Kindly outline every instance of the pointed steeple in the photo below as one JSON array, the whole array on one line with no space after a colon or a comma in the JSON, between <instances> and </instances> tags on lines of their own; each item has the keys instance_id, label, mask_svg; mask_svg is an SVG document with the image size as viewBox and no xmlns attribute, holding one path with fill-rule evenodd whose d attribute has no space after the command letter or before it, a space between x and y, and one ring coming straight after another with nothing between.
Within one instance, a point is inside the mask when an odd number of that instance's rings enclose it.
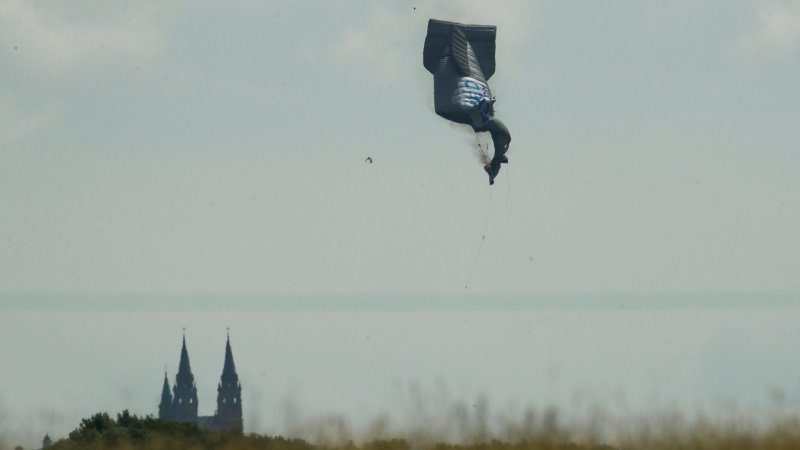
<instances>
[{"instance_id":1,"label":"pointed steeple","mask_svg":"<svg viewBox=\"0 0 800 450\"><path fill-rule=\"evenodd\" d=\"M230 337L228 333L227 339L224 364L220 382L218 386L217 413L215 417L215 428L224 431L233 431L242 432L243 428L241 396L241 387L236 371L230 343Z\"/></svg>"},{"instance_id":2,"label":"pointed steeple","mask_svg":"<svg viewBox=\"0 0 800 450\"><path fill-rule=\"evenodd\" d=\"M168 379L166 370L165 368L164 380L162 389L161 400L159 406L159 420L172 420L172 395L170 391Z\"/></svg>"},{"instance_id":3,"label":"pointed steeple","mask_svg":"<svg viewBox=\"0 0 800 450\"><path fill-rule=\"evenodd\" d=\"M173 390L172 409L173 415L172 420L179 422L183 422L196 423L198 414L197 393L193 373L192 375L186 343L185 335L184 333L179 365L179 369L176 375L176 381Z\"/></svg>"},{"instance_id":4,"label":"pointed steeple","mask_svg":"<svg viewBox=\"0 0 800 450\"><path fill-rule=\"evenodd\" d=\"M178 375L182 374L186 374L191 375L191 370L188 353L186 345L185 333L183 336L182 347L180 357Z\"/></svg>"},{"instance_id":5,"label":"pointed steeple","mask_svg":"<svg viewBox=\"0 0 800 450\"><path fill-rule=\"evenodd\" d=\"M232 351L230 343L230 338L228 333L227 339L223 371L220 379L224 382L227 381L231 383L238 383L238 376L236 372Z\"/></svg>"}]
</instances>

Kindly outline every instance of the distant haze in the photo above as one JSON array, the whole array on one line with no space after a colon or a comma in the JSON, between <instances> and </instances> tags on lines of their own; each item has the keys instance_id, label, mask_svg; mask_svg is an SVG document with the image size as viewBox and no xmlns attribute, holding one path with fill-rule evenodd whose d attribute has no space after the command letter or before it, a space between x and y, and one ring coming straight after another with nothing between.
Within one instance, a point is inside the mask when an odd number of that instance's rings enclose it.
<instances>
[{"instance_id":1,"label":"distant haze","mask_svg":"<svg viewBox=\"0 0 800 450\"><path fill-rule=\"evenodd\" d=\"M464 438L458 427L482 418L489 431L502 432L502 425L521 420L527 408L542 414L552 408L565 423L588 420L598 412L637 419L676 411L688 417L702 411L714 417L745 417L761 421L785 412L800 413L800 360L794 356L799 338L800 300L795 294L671 295L617 295L361 296L3 296L0 305L0 359L3 363L0 391L0 436L33 449L45 432L58 439L77 426L80 419L99 411L156 414L165 368L172 384L177 369L183 326L198 391L200 415L213 414L224 355L226 327L230 327L233 354L242 386L245 431L315 438L399 436L425 429L443 437Z\"/></svg>"}]
</instances>

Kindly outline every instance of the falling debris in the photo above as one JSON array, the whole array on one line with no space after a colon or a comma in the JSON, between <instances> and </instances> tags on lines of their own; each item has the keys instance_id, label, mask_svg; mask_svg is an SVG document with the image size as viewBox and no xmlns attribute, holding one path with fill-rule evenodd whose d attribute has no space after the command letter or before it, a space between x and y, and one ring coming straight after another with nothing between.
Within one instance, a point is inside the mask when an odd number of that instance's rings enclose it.
<instances>
[{"instance_id":1,"label":"falling debris","mask_svg":"<svg viewBox=\"0 0 800 450\"><path fill-rule=\"evenodd\" d=\"M496 100L492 95L487 82L495 72L495 47L496 27L489 25L468 25L431 19L428 24L427 34L424 45L423 65L434 77L434 103L436 113L444 118L454 122L470 125L476 133L490 132L495 149L493 159L483 167L489 176L490 184L493 184L502 163L507 163L508 159L505 155L511 140L510 133L504 124L494 116L494 104Z\"/></svg>"}]
</instances>

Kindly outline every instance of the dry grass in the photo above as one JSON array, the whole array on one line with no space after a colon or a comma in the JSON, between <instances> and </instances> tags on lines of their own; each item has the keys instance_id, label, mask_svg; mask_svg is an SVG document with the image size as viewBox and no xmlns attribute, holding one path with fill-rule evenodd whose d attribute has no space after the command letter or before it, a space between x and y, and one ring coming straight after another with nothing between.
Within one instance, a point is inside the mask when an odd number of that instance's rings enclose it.
<instances>
[{"instance_id":1,"label":"dry grass","mask_svg":"<svg viewBox=\"0 0 800 450\"><path fill-rule=\"evenodd\" d=\"M133 439L128 435L118 433L109 439L105 437L89 440L62 439L55 443L51 450L171 450L175 449L198 450L562 450L636 449L657 450L717 450L773 449L778 450L800 449L800 416L786 416L758 425L751 421L740 419L718 420L702 417L687 420L676 414L626 422L601 417L587 421L582 425L561 425L553 412L540 415L528 412L520 419L493 430L461 430L472 434L454 443L453 439L437 437L435 432L410 434L397 438L370 438L361 442L323 442L311 443L305 440L269 436L224 434L201 431L177 432L161 429L148 433L147 437ZM14 449L5 442L0 450Z\"/></svg>"}]
</instances>

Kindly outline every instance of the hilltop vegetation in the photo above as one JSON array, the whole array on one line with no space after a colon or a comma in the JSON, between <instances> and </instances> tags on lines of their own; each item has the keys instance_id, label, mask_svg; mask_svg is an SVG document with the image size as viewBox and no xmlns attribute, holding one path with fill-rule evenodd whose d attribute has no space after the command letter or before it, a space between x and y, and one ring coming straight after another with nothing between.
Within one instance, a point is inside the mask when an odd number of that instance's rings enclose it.
<instances>
[{"instance_id":1,"label":"hilltop vegetation","mask_svg":"<svg viewBox=\"0 0 800 450\"><path fill-rule=\"evenodd\" d=\"M358 445L351 442L335 445L314 444L301 439L209 431L200 429L194 425L162 422L152 416L140 417L124 411L113 418L106 413L99 413L82 420L78 428L71 432L68 437L54 443L49 450L171 450L176 449L199 450L588 450L669 449L714 450L766 449L785 450L800 448L800 418L787 418L759 431L754 427L735 423L717 424L702 420L679 426L663 424L641 428L634 432L622 433L615 437L613 446L601 443L590 437L562 429L556 432L534 433L525 438L514 441L503 441L496 439L470 444L432 443L411 443L404 439L386 439L369 441Z\"/></svg>"},{"instance_id":2,"label":"hilltop vegetation","mask_svg":"<svg viewBox=\"0 0 800 450\"><path fill-rule=\"evenodd\" d=\"M314 450L314 446L300 439L291 439L253 435L244 436L240 434L203 430L192 424L161 421L151 416L139 417L125 410L114 419L106 413L99 413L82 420L78 428L71 432L68 438L55 442L48 450L97 450L120 449L164 450L181 449L212 450L218 449L265 450Z\"/></svg>"}]
</instances>

